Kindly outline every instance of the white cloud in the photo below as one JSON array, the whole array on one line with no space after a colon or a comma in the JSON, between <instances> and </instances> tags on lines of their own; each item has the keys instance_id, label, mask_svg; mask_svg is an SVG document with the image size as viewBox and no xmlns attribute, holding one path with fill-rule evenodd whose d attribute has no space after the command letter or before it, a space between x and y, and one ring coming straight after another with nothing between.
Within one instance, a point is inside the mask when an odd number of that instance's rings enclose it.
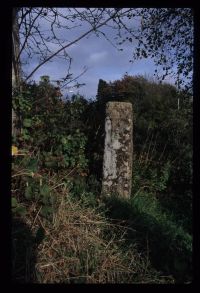
<instances>
[{"instance_id":1,"label":"white cloud","mask_svg":"<svg viewBox=\"0 0 200 293\"><path fill-rule=\"evenodd\" d=\"M108 53L105 51L101 51L103 52L98 52L94 53L89 56L88 61L91 65L92 62L92 64L97 63L104 61L105 61L106 57L107 59Z\"/></svg>"},{"instance_id":2,"label":"white cloud","mask_svg":"<svg viewBox=\"0 0 200 293\"><path fill-rule=\"evenodd\" d=\"M110 26L101 27L101 31L107 35L107 41L100 33L99 38L93 33L75 43L67 48L66 51L72 59L71 68L70 72L73 74L73 77L80 75L85 65L88 69L78 80L78 82L87 84L86 85L77 89L73 89L74 93L78 92L88 98L96 96L99 78L106 80L107 82L116 80L121 78L126 72L131 75L146 74L152 75L155 67L153 60L148 59L144 60L135 60L133 64L128 61L132 58L137 41L133 38L131 43L128 39L121 45L116 46L123 49L123 51L118 51L116 47L111 45L110 41L116 45L119 40L115 39L117 31L112 29ZM50 61L39 68L33 76L33 79L39 80L41 75L49 75L51 80L55 80L67 75L69 61L58 58L54 58ZM73 24L75 28L65 29L56 29L56 33L66 44L74 40L89 30L89 25L86 21L81 21L77 18ZM38 65L39 61L36 54L34 55L29 65L22 67L29 73ZM135 18L131 20L124 18L124 22L128 27L137 29L137 22ZM44 20L40 20L41 28L43 30L49 29L50 23ZM48 46L53 52L58 49L58 45L49 43ZM60 19L63 25L67 23L71 28L72 24L68 20ZM121 34L124 39L128 36L125 31ZM63 8L59 8L60 12L69 13L68 10L64 11ZM173 82L169 76L167 82ZM79 11L84 9L79 7Z\"/></svg>"}]
</instances>

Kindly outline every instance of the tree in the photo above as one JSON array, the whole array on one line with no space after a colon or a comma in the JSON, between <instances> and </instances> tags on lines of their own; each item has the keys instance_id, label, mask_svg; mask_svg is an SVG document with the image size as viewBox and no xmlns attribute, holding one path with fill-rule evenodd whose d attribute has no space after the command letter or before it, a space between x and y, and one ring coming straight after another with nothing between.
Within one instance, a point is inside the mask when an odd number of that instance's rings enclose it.
<instances>
[{"instance_id":1,"label":"tree","mask_svg":"<svg viewBox=\"0 0 200 293\"><path fill-rule=\"evenodd\" d=\"M97 92L97 99L102 99L103 95L104 97L104 92L106 88L107 84L106 81L105 81L101 79L99 79L98 87Z\"/></svg>"},{"instance_id":2,"label":"tree","mask_svg":"<svg viewBox=\"0 0 200 293\"><path fill-rule=\"evenodd\" d=\"M107 36L99 30L118 16L119 19L127 14L132 9L109 9L99 8L92 9L88 8L81 11L77 9L65 8L64 10L57 8L45 8L41 7L37 8L29 7L23 7L21 8L13 8L13 13L12 17L13 25L13 36L12 40L13 46L13 59L12 63L13 69L13 88L17 88L18 91L23 89L20 88L23 81L27 82L39 68L54 58L63 58L67 63L66 76L61 78L58 83L61 88L66 87L73 81L76 81L86 70L86 68L76 77L70 72L72 59L66 50L71 46L90 34L90 33L101 34L105 37ZM57 35L60 29L64 29L67 31L81 26L81 23L85 23L88 25L86 31L72 41L68 41ZM36 56L39 56L37 61L38 63L34 69L26 75L21 71L24 61L28 62ZM18 130L15 123L19 118L13 110L12 113L13 126L12 127L14 135L18 133ZM46 32L41 28L46 25L48 28ZM81 85L77 82L76 86L78 87ZM55 49L50 49L52 44Z\"/></svg>"},{"instance_id":3,"label":"tree","mask_svg":"<svg viewBox=\"0 0 200 293\"><path fill-rule=\"evenodd\" d=\"M15 88L19 88L21 81L21 65L18 59L20 48L19 30L17 14L17 9L15 8L13 8L12 15L12 27L13 25L12 34L12 79L12 83L13 89ZM13 135L17 135L19 132L19 128L15 125L18 123L19 117L18 118L13 108L12 109L12 133Z\"/></svg>"},{"instance_id":4,"label":"tree","mask_svg":"<svg viewBox=\"0 0 200 293\"><path fill-rule=\"evenodd\" d=\"M193 19L192 10L188 8L143 9L127 8L84 8L80 9L72 8L66 8L23 7L13 9L13 52L13 64L16 80L23 80L29 82L34 73L45 64L56 58L61 58L67 63L66 75L58 80L59 88L68 87L72 81L77 82L76 87L81 85L76 81L87 69L86 67L78 76L74 77L71 71L72 58L70 57L68 49L82 39L93 33L98 37L103 37L119 50L123 50L122 45L126 42L131 42L136 41L136 47L134 48L132 62L137 58L145 58L149 57L154 58L155 63L162 68L163 72L157 71L158 77L163 79L168 75L176 75L177 85L179 86L184 83L183 78L187 78L191 82L192 68L193 34ZM84 29L79 35L72 40L67 40L66 33L81 27ZM27 74L21 71L25 62L30 62L32 59L36 64L35 68L31 69ZM112 41L107 35L104 29L106 27L111 28L114 32ZM59 34L60 30L65 30L65 36L63 39ZM187 84L187 79L185 83L190 90L191 88L191 83Z\"/></svg>"},{"instance_id":5,"label":"tree","mask_svg":"<svg viewBox=\"0 0 200 293\"><path fill-rule=\"evenodd\" d=\"M175 77L176 84L178 88L185 87L185 89L191 92L192 90L193 53L193 10L190 8L163 8L155 9L157 8L147 9L146 8L141 10L141 16L142 16L140 29L138 31L135 36L138 40L138 48L134 54L134 58L146 58L150 56L158 67L156 74L162 80L167 76ZM163 72L161 75L159 71Z\"/></svg>"},{"instance_id":6,"label":"tree","mask_svg":"<svg viewBox=\"0 0 200 293\"><path fill-rule=\"evenodd\" d=\"M150 57L154 59L155 63L162 68L164 74L157 74L163 78L168 74L178 74L177 83L182 81L182 77L186 77L191 78L192 68L193 34L193 13L191 8L144 8L140 9L132 8L123 9L109 8L82 8L84 9L69 8L59 9L61 8L27 7L22 7L17 10L16 16L18 21L20 37L19 39L20 49L17 59L18 63L23 60L29 60L38 55L37 66L28 73L25 78L28 81L39 68L54 58L63 58L66 62L68 66L67 74L62 81L68 84L73 77L70 71L72 59L67 51L69 47L93 33L98 37L103 37L119 50L123 50L121 45L126 42L136 42L136 47L133 52L133 61L137 58L145 58ZM66 33L70 31L74 31L81 27L86 30L69 42L66 37L62 38L59 34L60 30L64 29ZM105 26L113 29L113 40L109 39L104 30Z\"/></svg>"},{"instance_id":7,"label":"tree","mask_svg":"<svg viewBox=\"0 0 200 293\"><path fill-rule=\"evenodd\" d=\"M68 48L87 36L92 33L98 34L100 33L106 37L104 33L100 31L100 28L104 27L117 17L119 18L126 16L131 9L119 9L89 8L83 9L67 8L63 9L55 8L29 8L24 7L18 10L18 22L20 34L20 50L17 58L18 64L22 58L28 60L38 55L38 65L24 77L27 82L37 70L46 63L50 61L54 58L62 58L67 62L68 68L66 76L61 81L67 85L73 78L70 72L72 59L71 58L67 51ZM63 29L67 32L85 24L86 26L85 32L81 34L72 41L67 41L65 36L64 40L61 36L58 36L59 30ZM47 30L46 32L41 28L47 26ZM54 50L50 48L53 43L54 47ZM119 21L115 21L119 25ZM111 27L114 27L111 22Z\"/></svg>"}]
</instances>

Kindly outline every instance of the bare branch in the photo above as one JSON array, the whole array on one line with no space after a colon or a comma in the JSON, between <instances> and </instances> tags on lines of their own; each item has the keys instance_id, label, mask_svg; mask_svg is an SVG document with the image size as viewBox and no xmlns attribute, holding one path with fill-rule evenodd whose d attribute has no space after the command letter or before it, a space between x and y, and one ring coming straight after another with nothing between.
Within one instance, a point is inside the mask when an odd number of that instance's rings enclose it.
<instances>
[{"instance_id":1,"label":"bare branch","mask_svg":"<svg viewBox=\"0 0 200 293\"><path fill-rule=\"evenodd\" d=\"M28 30L26 30L26 36L23 44L17 57L17 62L19 62L19 59L22 52L25 46L30 35L30 33L33 27L35 22L37 19L41 14L43 10L43 7L38 14L37 14L35 18L30 25Z\"/></svg>"},{"instance_id":2,"label":"bare branch","mask_svg":"<svg viewBox=\"0 0 200 293\"><path fill-rule=\"evenodd\" d=\"M65 87L70 83L77 80L79 78L87 71L87 68L84 68L84 69L79 75L72 79L71 79L66 83L59 88L61 89Z\"/></svg>"},{"instance_id":3,"label":"bare branch","mask_svg":"<svg viewBox=\"0 0 200 293\"><path fill-rule=\"evenodd\" d=\"M36 67L28 76L25 81L27 81L39 68L47 62L49 61L59 53L65 49L76 43L95 30L93 28L91 29L76 39L70 43L64 46L58 50L42 62L36 66ZM117 15L118 11L114 11L116 12L114 13L107 19L96 27L96 29L98 29L106 24Z\"/></svg>"}]
</instances>

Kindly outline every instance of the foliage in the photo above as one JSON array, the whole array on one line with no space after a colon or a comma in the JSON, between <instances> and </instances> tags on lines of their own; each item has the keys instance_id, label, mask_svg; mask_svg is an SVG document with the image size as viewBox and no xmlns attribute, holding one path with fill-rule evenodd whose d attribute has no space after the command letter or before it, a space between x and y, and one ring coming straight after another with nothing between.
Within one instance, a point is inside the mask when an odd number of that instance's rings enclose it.
<instances>
[{"instance_id":1,"label":"foliage","mask_svg":"<svg viewBox=\"0 0 200 293\"><path fill-rule=\"evenodd\" d=\"M12 213L15 215L24 216L26 213L26 208L21 204L17 201L16 197L13 196L11 199Z\"/></svg>"},{"instance_id":2,"label":"foliage","mask_svg":"<svg viewBox=\"0 0 200 293\"><path fill-rule=\"evenodd\" d=\"M133 171L132 198L130 203L118 201L115 197L108 202L108 215L113 218L128 221L126 225L130 224L136 232L128 236L132 241L140 243L142 251L148 238L149 251L152 263L158 268L168 272L172 272L176 276L177 282L183 282L184 278L191 280L192 230L192 164L192 102L191 97L182 92L178 91L175 87L167 84L159 84L154 81L145 79L144 77L133 77L126 75L121 79L113 82L107 83L100 81L98 91L97 101L104 107L107 101L127 101L133 103L134 117L134 148ZM179 98L179 105L177 102Z\"/></svg>"},{"instance_id":3,"label":"foliage","mask_svg":"<svg viewBox=\"0 0 200 293\"><path fill-rule=\"evenodd\" d=\"M127 101L133 103L134 119L134 157L133 184L134 192L138 192L139 189L144 189L151 193L153 191L165 207L173 210L175 215L177 211L177 220L187 223L186 225L191 232L191 216L192 210L191 206L192 200L191 196L192 182L192 100L190 96L181 91L178 91L174 86L167 84L159 84L153 81L140 76L133 77L126 75L121 79L108 83L101 81L99 83L97 101L104 109L106 102L114 100L117 101ZM103 132L102 130L100 138Z\"/></svg>"},{"instance_id":4,"label":"foliage","mask_svg":"<svg viewBox=\"0 0 200 293\"><path fill-rule=\"evenodd\" d=\"M12 151L12 204L13 220L18 223L14 228L13 235L17 235L17 244L13 243L15 255L19 249L20 257L13 261L14 278L28 281L34 276L24 276L31 266L32 258L27 257L25 263L23 252L20 248L20 227L26 230L25 223L31 231L31 243L27 243L30 255L36 249L39 258L36 268L34 280L39 283L51 282L80 283L105 283L109 282L156 283L191 282L191 254L192 250L191 211L192 197L191 193L192 175L192 105L190 97L168 84L161 85L139 76L133 77L126 75L120 80L110 83L100 80L96 101L89 101L80 96L74 96L69 100L63 101L60 96L60 91L51 84L48 76L43 76L39 84L24 84L20 92L14 91L13 106L18 116L21 132L13 138ZM134 152L132 197L130 201L122 201L114 197L107 199L102 198L101 193L102 159L103 155L105 106L109 100L126 101L133 103L134 115ZM20 266L24 268L21 275L17 273ZM177 98L180 102L178 109Z\"/></svg>"},{"instance_id":5,"label":"foliage","mask_svg":"<svg viewBox=\"0 0 200 293\"><path fill-rule=\"evenodd\" d=\"M58 169L67 168L74 168L80 172L87 167L87 161L84 154L85 145L87 140L82 129L76 128L80 125L75 125L80 117L86 106L79 97L75 98L72 102L66 103L63 102L58 95L58 91L50 83L46 77L41 80L40 85L26 85L24 89L20 94L16 93L13 99L13 106L21 121L21 135L17 139L20 148L24 147L28 147L30 152L37 152L37 154L40 166L47 168L54 167ZM34 141L34 149L32 144Z\"/></svg>"},{"instance_id":6,"label":"foliage","mask_svg":"<svg viewBox=\"0 0 200 293\"><path fill-rule=\"evenodd\" d=\"M41 214L46 217L52 217L52 210L56 208L56 200L54 196L54 187L49 184L48 175L43 175L50 173L61 172L67 169L70 174L83 176L87 175L87 160L85 154L85 149L87 138L84 133L81 117L87 106L87 102L83 99L79 97L73 97L72 101L63 102L60 98L58 89L51 84L48 76L42 76L39 84L24 84L23 88L20 92L15 91L13 98L13 107L17 114L20 118L18 128L20 128L20 132L16 137L12 137L15 144L12 148L13 162L12 170L14 175L12 180L13 190L18 187L14 194L12 201L13 205L13 213L16 215L24 215L27 207L31 202L36 202L41 205Z\"/></svg>"},{"instance_id":7,"label":"foliage","mask_svg":"<svg viewBox=\"0 0 200 293\"><path fill-rule=\"evenodd\" d=\"M191 8L150 8L152 9L143 8L140 13L142 14L141 26L138 33L136 31L138 42L138 46L133 58L144 58L151 57L158 66L157 70L156 70L158 78L161 74L157 72L163 70L163 75L159 78L165 79L166 76L176 76L176 85L179 86L185 85L188 90L192 91L192 76L193 64L192 60L193 52L193 12Z\"/></svg>"}]
</instances>

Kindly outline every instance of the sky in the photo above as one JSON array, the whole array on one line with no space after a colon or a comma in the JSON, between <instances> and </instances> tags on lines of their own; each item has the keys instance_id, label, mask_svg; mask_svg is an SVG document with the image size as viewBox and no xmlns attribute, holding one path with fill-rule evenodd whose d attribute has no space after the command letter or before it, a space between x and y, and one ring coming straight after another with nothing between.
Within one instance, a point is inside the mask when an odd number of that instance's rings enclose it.
<instances>
[{"instance_id":1,"label":"sky","mask_svg":"<svg viewBox=\"0 0 200 293\"><path fill-rule=\"evenodd\" d=\"M135 61L132 63L129 62L132 56L135 46L135 42L126 42L121 46L117 46L124 49L121 52L102 36L98 37L93 33L68 48L67 52L72 59L71 69L71 73L73 73L73 77L80 75L86 67L86 71L78 80L79 83L84 83L85 85L77 89L73 88L68 88L67 90L63 90L63 98L67 95L78 94L82 95L86 98L91 99L95 99L96 96L99 79L103 79L107 82L113 81L122 78L124 74L133 75L142 75L153 76L155 68L153 61L149 58ZM62 77L66 76L68 65L63 59L55 58L52 62L48 62L35 72L31 79L36 81L36 82L40 80L40 76L45 75L49 75L51 81L56 80ZM70 30L59 29L58 33L66 42L74 40L88 30L89 26L81 22L78 23L82 25ZM34 56L29 65L24 66L23 69L26 72L30 72L38 63L37 58ZM114 30L108 27L101 31L106 33L107 37L112 41L115 35ZM42 29L48 29L47 24L44 20L41 24ZM55 44L51 44L51 50L55 50L59 47ZM132 21L127 22L130 26L137 25ZM173 84L173 80L169 79L165 80ZM73 86L74 82L70 85Z\"/></svg>"}]
</instances>

